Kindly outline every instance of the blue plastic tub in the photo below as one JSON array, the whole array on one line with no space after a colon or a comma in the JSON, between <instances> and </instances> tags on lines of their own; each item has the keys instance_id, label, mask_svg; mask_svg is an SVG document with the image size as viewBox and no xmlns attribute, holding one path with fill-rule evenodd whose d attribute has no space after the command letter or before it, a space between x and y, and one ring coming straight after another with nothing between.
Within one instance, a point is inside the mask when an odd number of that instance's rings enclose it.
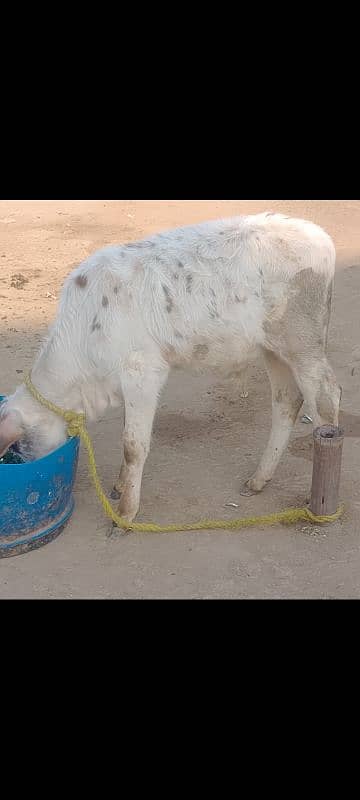
<instances>
[{"instance_id":1,"label":"blue plastic tub","mask_svg":"<svg viewBox=\"0 0 360 800\"><path fill-rule=\"evenodd\" d=\"M0 557L14 556L42 546L56 537L63 529L73 513L74 508L73 489L77 469L79 450L79 439L75 437L70 439L62 446L48 455L38 460L21 464L0 464ZM4 398L0 396L0 403Z\"/></svg>"}]
</instances>

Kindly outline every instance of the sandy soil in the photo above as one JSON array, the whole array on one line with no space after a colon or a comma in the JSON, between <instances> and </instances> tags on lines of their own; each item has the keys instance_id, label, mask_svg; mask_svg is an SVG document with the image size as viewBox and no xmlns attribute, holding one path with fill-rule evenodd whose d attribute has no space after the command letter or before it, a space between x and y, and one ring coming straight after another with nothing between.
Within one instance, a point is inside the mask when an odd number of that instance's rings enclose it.
<instances>
[{"instance_id":1,"label":"sandy soil","mask_svg":"<svg viewBox=\"0 0 360 800\"><path fill-rule=\"evenodd\" d=\"M135 239L164 228L222 216L276 209L321 223L333 237L338 248L338 266L329 353L344 391L342 421L346 429L341 496L347 507L343 521L321 529L304 526L252 530L229 534L221 532L107 537L108 525L91 488L83 454L76 483L76 513L61 537L41 549L16 558L0 560L0 598L360 598L359 486L360 470L360 349L359 332L360 290L360 200L159 201L0 201L0 322L1 394L12 391L32 362L48 323L53 319L63 277L87 255L105 244ZM173 374L162 398L155 423L152 448L144 475L141 520L175 521L204 517L261 514L304 503L311 481L311 429L298 422L288 451L271 485L257 498L240 498L239 486L253 471L268 434L270 422L270 390L261 364L251 369L250 396L241 401L235 387L215 380ZM108 416L93 429L98 464L106 488L111 487L120 464L121 412ZM240 504L237 510L228 507L229 502Z\"/></svg>"}]
</instances>

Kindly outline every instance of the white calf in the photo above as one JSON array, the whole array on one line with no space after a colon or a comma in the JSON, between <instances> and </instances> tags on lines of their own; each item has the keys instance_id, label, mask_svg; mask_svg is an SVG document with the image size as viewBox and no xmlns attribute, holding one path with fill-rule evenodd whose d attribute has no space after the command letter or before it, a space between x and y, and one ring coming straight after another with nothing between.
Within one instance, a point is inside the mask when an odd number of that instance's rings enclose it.
<instances>
[{"instance_id":1,"label":"white calf","mask_svg":"<svg viewBox=\"0 0 360 800\"><path fill-rule=\"evenodd\" d=\"M335 263L335 249L326 232L311 223L269 213L218 221L172 230L132 244L105 248L89 258L70 275L63 289L58 316L32 371L33 382L44 396L64 408L87 412L89 419L99 417L109 405L119 405L123 396L125 409L124 460L114 494L121 495L119 513L132 520L138 512L143 468L149 450L152 426L158 398L172 367L187 367L239 374L257 351L262 351L272 384L273 420L270 440L254 476L247 482L250 491L260 491L272 476L286 446L301 405L305 398L315 425L338 422L340 389L325 355ZM65 441L64 422L35 402L23 385L2 405L0 424L0 454L18 439L23 452L32 458L41 456Z\"/></svg>"}]
</instances>

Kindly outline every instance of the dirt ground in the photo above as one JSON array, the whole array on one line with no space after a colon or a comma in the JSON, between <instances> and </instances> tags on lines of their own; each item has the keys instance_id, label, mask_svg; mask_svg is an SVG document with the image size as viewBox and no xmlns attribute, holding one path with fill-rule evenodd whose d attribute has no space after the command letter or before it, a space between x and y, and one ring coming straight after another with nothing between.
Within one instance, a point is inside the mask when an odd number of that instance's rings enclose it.
<instances>
[{"instance_id":1,"label":"dirt ground","mask_svg":"<svg viewBox=\"0 0 360 800\"><path fill-rule=\"evenodd\" d=\"M343 387L342 420L346 430L341 493L347 512L341 522L319 529L303 525L245 530L237 533L209 532L203 533L107 535L109 526L90 486L84 453L81 457L76 486L76 510L68 527L55 541L38 550L22 556L0 560L0 598L360 598L359 480L360 468L360 200L121 201L4 201L0 201L0 324L1 394L10 393L30 366L48 324L53 318L63 279L84 257L106 244L133 240L161 229L217 217L268 210L308 218L322 225L333 237L339 253L329 355ZM155 423L151 453L145 469L140 520L161 522L261 514L304 503L311 483L312 429L298 422L289 448L272 482L259 497L241 498L238 488L253 471L267 439L270 423L270 389L261 363L251 367L250 395L245 401L234 386L209 378L173 374L161 399ZM92 429L100 473L107 490L112 486L120 464L122 430L121 411L111 414Z\"/></svg>"}]
</instances>

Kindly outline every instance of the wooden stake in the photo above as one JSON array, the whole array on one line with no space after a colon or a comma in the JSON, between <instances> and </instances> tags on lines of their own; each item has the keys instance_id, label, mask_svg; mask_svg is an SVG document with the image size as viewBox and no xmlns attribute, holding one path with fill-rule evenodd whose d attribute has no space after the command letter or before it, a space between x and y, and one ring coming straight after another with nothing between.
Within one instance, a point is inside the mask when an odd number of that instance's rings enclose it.
<instances>
[{"instance_id":1,"label":"wooden stake","mask_svg":"<svg viewBox=\"0 0 360 800\"><path fill-rule=\"evenodd\" d=\"M344 430L330 425L326 425L314 430L314 445L313 468L312 487L310 509L312 513L318 516L334 514L338 510L342 454L344 438Z\"/></svg>"}]
</instances>

